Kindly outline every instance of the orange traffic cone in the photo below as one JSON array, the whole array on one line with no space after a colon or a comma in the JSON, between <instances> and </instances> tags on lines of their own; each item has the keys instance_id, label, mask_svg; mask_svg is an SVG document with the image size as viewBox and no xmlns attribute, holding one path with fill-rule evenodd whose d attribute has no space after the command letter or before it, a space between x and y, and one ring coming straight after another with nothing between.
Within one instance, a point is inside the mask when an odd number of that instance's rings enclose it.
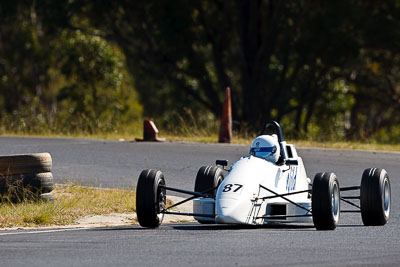
<instances>
[{"instance_id":1,"label":"orange traffic cone","mask_svg":"<svg viewBox=\"0 0 400 267\"><path fill-rule=\"evenodd\" d=\"M230 87L226 87L225 92L225 99L224 101L222 114L221 123L219 135L219 143L231 143L232 135L232 119L231 100Z\"/></svg>"},{"instance_id":2,"label":"orange traffic cone","mask_svg":"<svg viewBox=\"0 0 400 267\"><path fill-rule=\"evenodd\" d=\"M154 122L150 120L144 120L143 127L143 139L136 139L136 141L156 141L160 142L165 141L165 138L160 138L157 136L159 132Z\"/></svg>"}]
</instances>

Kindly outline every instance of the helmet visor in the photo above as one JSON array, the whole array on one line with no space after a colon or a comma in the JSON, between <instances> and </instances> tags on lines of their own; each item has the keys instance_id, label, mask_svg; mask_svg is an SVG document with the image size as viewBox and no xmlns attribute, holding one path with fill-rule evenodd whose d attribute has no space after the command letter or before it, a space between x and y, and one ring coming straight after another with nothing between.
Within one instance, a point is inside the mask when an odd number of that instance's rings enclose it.
<instances>
[{"instance_id":1,"label":"helmet visor","mask_svg":"<svg viewBox=\"0 0 400 267\"><path fill-rule=\"evenodd\" d=\"M271 147L254 147L250 148L250 154L253 155L263 157L267 157L272 155L276 153L277 149L276 145Z\"/></svg>"}]
</instances>

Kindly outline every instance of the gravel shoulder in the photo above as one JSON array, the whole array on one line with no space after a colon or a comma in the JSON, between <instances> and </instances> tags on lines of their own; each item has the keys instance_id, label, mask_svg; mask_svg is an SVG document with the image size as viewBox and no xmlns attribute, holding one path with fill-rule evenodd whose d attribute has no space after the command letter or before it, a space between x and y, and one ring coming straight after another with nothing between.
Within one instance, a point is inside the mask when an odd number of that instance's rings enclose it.
<instances>
[{"instance_id":1,"label":"gravel shoulder","mask_svg":"<svg viewBox=\"0 0 400 267\"><path fill-rule=\"evenodd\" d=\"M76 228L87 228L108 227L112 227L125 226L135 224L137 224L137 220L136 213L111 213L113 214L97 215L90 215L79 219L73 223L68 225L39 226L35 227L20 227L4 228L0 228L0 231L21 230L46 229ZM164 215L163 223L190 222L195 221L193 217L186 216L172 215ZM179 211L190 213L193 211L193 204L191 200L179 206ZM172 203L176 203L184 199L184 198L173 196L168 196L168 199L172 201Z\"/></svg>"}]
</instances>

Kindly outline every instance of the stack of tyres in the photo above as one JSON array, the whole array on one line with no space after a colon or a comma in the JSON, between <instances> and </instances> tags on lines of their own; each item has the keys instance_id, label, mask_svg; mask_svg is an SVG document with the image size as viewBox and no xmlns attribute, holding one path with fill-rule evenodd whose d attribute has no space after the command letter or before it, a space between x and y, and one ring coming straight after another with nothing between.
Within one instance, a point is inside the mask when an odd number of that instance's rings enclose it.
<instances>
[{"instance_id":1,"label":"stack of tyres","mask_svg":"<svg viewBox=\"0 0 400 267\"><path fill-rule=\"evenodd\" d=\"M54 197L52 193L54 186L52 171L52 159L50 153L36 153L34 154L24 154L0 156L0 195L2 199L9 199L15 201L20 201L24 199L33 199L54 201Z\"/></svg>"}]
</instances>

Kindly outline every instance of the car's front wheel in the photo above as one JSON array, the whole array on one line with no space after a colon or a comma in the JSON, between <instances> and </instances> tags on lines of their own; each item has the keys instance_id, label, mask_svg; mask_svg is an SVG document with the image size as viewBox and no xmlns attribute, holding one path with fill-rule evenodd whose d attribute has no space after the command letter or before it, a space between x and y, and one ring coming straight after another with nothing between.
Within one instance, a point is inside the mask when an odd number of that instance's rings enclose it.
<instances>
[{"instance_id":1,"label":"car's front wheel","mask_svg":"<svg viewBox=\"0 0 400 267\"><path fill-rule=\"evenodd\" d=\"M325 172L323 173L317 173L314 179L312 187L312 215L314 224L317 230L334 230L338 224L340 213L340 191L339 184L337 178L335 174L331 172Z\"/></svg>"},{"instance_id":2,"label":"car's front wheel","mask_svg":"<svg viewBox=\"0 0 400 267\"><path fill-rule=\"evenodd\" d=\"M365 226L378 226L385 225L389 219L390 214L391 202L391 188L389 178L386 170L377 168L370 168L363 171L360 190L360 203L362 220Z\"/></svg>"},{"instance_id":3,"label":"car's front wheel","mask_svg":"<svg viewBox=\"0 0 400 267\"><path fill-rule=\"evenodd\" d=\"M162 212L165 208L166 202L166 191L164 187L162 187L166 185L165 181L164 176L161 171L149 169L150 170L143 170L140 175L138 180L136 192L136 211L138 220L140 225L144 227L155 228L159 226L162 222L164 215Z\"/></svg>"}]
</instances>

